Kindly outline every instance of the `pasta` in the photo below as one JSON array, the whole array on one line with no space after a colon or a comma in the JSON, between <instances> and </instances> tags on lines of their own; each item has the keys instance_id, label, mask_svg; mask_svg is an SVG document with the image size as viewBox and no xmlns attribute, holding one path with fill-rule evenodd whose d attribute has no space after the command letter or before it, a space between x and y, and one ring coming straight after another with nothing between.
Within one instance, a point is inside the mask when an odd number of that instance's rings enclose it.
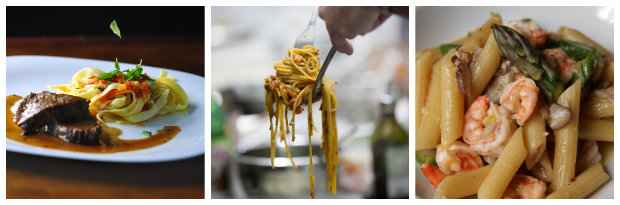
<instances>
[{"instance_id":1,"label":"pasta","mask_svg":"<svg viewBox=\"0 0 620 205\"><path fill-rule=\"evenodd\" d=\"M463 129L464 99L463 94L458 87L456 76L457 69L453 63L449 61L444 61L439 68L442 72L441 77L441 129L441 144L450 144L456 141L462 134ZM454 52L450 52L447 56L451 57Z\"/></svg>"},{"instance_id":2,"label":"pasta","mask_svg":"<svg viewBox=\"0 0 620 205\"><path fill-rule=\"evenodd\" d=\"M489 35L488 39L485 45L480 52L480 56L478 60L475 65L473 72L472 87L472 95L475 97L479 96L490 81L499 66L501 58L499 49L493 35Z\"/></svg>"},{"instance_id":3,"label":"pasta","mask_svg":"<svg viewBox=\"0 0 620 205\"><path fill-rule=\"evenodd\" d=\"M416 67L419 69L416 69L416 128L418 128L422 118L422 109L425 105L427 94L430 84L431 80L431 76L433 65L441 56L437 49L427 49L420 54L420 58L416 60Z\"/></svg>"},{"instance_id":4,"label":"pasta","mask_svg":"<svg viewBox=\"0 0 620 205\"><path fill-rule=\"evenodd\" d=\"M606 88L608 89L595 90L591 95L587 97L584 107L584 114L591 118L596 118L594 119L613 117L613 102L612 98L613 94L613 87Z\"/></svg>"},{"instance_id":5,"label":"pasta","mask_svg":"<svg viewBox=\"0 0 620 205\"><path fill-rule=\"evenodd\" d=\"M486 178L488 174L491 169L492 165L487 165L485 167L471 171L461 172L443 179L437 188L435 192L435 196L442 198L460 198L474 195L477 193L482 181Z\"/></svg>"},{"instance_id":6,"label":"pasta","mask_svg":"<svg viewBox=\"0 0 620 205\"><path fill-rule=\"evenodd\" d=\"M307 45L302 48L293 48L289 50L288 54L285 58L274 65L276 75L265 78L265 106L269 119L269 123L271 146L270 154L273 166L274 164L276 140L284 144L285 151L293 163L288 146L287 132L291 131L291 141L295 141L295 115L301 113L304 109L300 106L305 102L307 106L308 120L308 142L310 142L313 135L312 110L313 98L313 90L320 67L318 49L309 45ZM332 193L336 193L336 175L338 160L338 139L336 123L336 97L333 90L334 82L325 78L322 82L320 94L321 98L322 136L322 147L327 165L327 170L328 190ZM314 186L315 182L312 157L312 146L309 146L309 166L308 166L310 190L310 196L315 198Z\"/></svg>"},{"instance_id":7,"label":"pasta","mask_svg":"<svg viewBox=\"0 0 620 205\"><path fill-rule=\"evenodd\" d=\"M577 81L560 96L557 103L569 108L571 113L570 122L562 128L554 131L555 137L555 151L553 163L554 175L552 182L552 189L555 190L567 185L575 175L575 170L577 155L578 126L579 120L579 114L581 90L581 82Z\"/></svg>"},{"instance_id":8,"label":"pasta","mask_svg":"<svg viewBox=\"0 0 620 205\"><path fill-rule=\"evenodd\" d=\"M604 119L600 120L588 119L582 119L580 124L579 131L579 139L584 140L591 140L600 141L613 142L613 121Z\"/></svg>"},{"instance_id":9,"label":"pasta","mask_svg":"<svg viewBox=\"0 0 620 205\"><path fill-rule=\"evenodd\" d=\"M446 61L449 57L445 56L433 65L432 75L428 94L427 101L422 111L422 116L419 129L416 130L416 140L416 150L433 149L440 143L440 130L441 100L441 77L440 62Z\"/></svg>"},{"instance_id":10,"label":"pasta","mask_svg":"<svg viewBox=\"0 0 620 205\"><path fill-rule=\"evenodd\" d=\"M506 146L505 150L494 164L487 177L483 181L478 191L478 198L501 198L508 185L520 166L527 156L527 152L523 136L523 129L517 129Z\"/></svg>"},{"instance_id":11,"label":"pasta","mask_svg":"<svg viewBox=\"0 0 620 205\"><path fill-rule=\"evenodd\" d=\"M593 192L604 183L609 180L609 175L604 171L603 167L599 162L589 168L578 176L574 181L567 185L550 194L547 198L582 198L587 196Z\"/></svg>"},{"instance_id":12,"label":"pasta","mask_svg":"<svg viewBox=\"0 0 620 205\"><path fill-rule=\"evenodd\" d=\"M499 15L491 14L490 18L482 25L458 40L416 52L416 140L416 160L426 180L435 188L434 198L462 198L467 197L490 198L586 198L609 180L609 176L602 165L613 159L613 67L612 53L580 31L565 26L554 32L547 31L531 19L522 19L503 22Z\"/></svg>"},{"instance_id":13,"label":"pasta","mask_svg":"<svg viewBox=\"0 0 620 205\"><path fill-rule=\"evenodd\" d=\"M50 86L51 89L59 92L84 98L90 101L89 110L98 120L105 122L138 123L148 120L156 116L176 112L183 111L188 108L188 96L180 85L167 72L162 70L158 79L153 79L143 73L141 63L134 68L121 72L118 62L115 62L115 70L107 73L97 68L84 68L75 73L70 84L65 84Z\"/></svg>"},{"instance_id":14,"label":"pasta","mask_svg":"<svg viewBox=\"0 0 620 205\"><path fill-rule=\"evenodd\" d=\"M536 112L532 117L524 126L524 131L528 156L527 157L525 163L528 170L535 166L539 161L543 155L546 147L546 133L545 122L541 112Z\"/></svg>"}]
</instances>

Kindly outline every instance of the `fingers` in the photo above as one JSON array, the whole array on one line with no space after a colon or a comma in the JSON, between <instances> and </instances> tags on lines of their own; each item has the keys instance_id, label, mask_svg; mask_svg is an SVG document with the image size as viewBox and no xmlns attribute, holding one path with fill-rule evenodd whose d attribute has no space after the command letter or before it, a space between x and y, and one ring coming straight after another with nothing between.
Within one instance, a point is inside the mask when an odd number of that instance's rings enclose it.
<instances>
[{"instance_id":1,"label":"fingers","mask_svg":"<svg viewBox=\"0 0 620 205\"><path fill-rule=\"evenodd\" d=\"M344 36L340 35L339 33L335 32L332 30L328 29L328 31L332 44L336 50L342 53L344 53L348 55L352 55L353 53L353 49L351 45Z\"/></svg>"},{"instance_id":2,"label":"fingers","mask_svg":"<svg viewBox=\"0 0 620 205\"><path fill-rule=\"evenodd\" d=\"M331 42L338 51L350 55L353 53L353 49L351 45L346 39L352 39L359 35L364 35L372 31L382 24L390 16L389 13L385 13L378 7L319 7L319 17L324 20L328 34L329 32Z\"/></svg>"}]
</instances>

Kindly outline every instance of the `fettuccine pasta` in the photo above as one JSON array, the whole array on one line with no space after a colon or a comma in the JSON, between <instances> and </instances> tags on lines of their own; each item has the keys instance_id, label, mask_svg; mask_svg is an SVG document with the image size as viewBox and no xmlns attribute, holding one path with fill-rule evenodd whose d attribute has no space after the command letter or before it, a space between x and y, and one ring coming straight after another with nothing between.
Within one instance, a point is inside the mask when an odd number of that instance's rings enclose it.
<instances>
[{"instance_id":1,"label":"fettuccine pasta","mask_svg":"<svg viewBox=\"0 0 620 205\"><path fill-rule=\"evenodd\" d=\"M88 67L80 70L74 74L70 84L52 85L50 88L59 92L84 98L90 101L89 106L89 111L99 120L105 122L132 123L140 123L160 115L186 110L188 106L188 96L180 85L167 72L162 70L158 79L152 79L147 75L142 73L142 66L139 64L133 69L126 70L121 72L117 61L115 63L115 70L107 73L97 68Z\"/></svg>"}]
</instances>

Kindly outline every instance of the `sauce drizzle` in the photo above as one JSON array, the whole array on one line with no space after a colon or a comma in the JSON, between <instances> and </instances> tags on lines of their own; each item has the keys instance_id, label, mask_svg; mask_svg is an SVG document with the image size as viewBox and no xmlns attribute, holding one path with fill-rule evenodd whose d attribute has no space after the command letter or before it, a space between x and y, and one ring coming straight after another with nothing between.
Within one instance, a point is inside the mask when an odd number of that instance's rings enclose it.
<instances>
[{"instance_id":1,"label":"sauce drizzle","mask_svg":"<svg viewBox=\"0 0 620 205\"><path fill-rule=\"evenodd\" d=\"M6 132L7 138L26 144L34 146L60 150L80 152L91 153L112 153L139 150L157 146L166 143L175 137L181 130L178 126L165 126L149 137L144 139L132 140L124 140L120 138L122 132L120 129L109 127L102 125L104 136L101 137L107 141L107 142L102 145L92 146L82 145L65 142L55 136L44 135L22 136L22 130L14 121L14 114L11 110L11 107L23 97L15 95L11 95L6 97Z\"/></svg>"}]
</instances>

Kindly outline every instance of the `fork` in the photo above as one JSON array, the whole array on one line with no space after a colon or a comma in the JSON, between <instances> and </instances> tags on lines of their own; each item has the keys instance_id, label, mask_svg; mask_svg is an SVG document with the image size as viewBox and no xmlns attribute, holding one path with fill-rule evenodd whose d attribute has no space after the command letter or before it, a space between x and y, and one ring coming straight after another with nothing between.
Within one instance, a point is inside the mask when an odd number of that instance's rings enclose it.
<instances>
[{"instance_id":1,"label":"fork","mask_svg":"<svg viewBox=\"0 0 620 205\"><path fill-rule=\"evenodd\" d=\"M295 48L302 48L306 45L314 45L314 44L316 32L315 26L316 28L316 20L318 15L317 13L318 9L315 9L312 14L312 15L308 24L304 30L296 39L294 45Z\"/></svg>"},{"instance_id":2,"label":"fork","mask_svg":"<svg viewBox=\"0 0 620 205\"><path fill-rule=\"evenodd\" d=\"M295 48L302 48L306 45L314 45L315 37L316 33L315 29L318 9L315 9L312 14L312 15L308 24L304 30L296 39L294 45ZM313 90L313 99L317 99L319 95L323 77L329 64L331 61L336 51L334 47L332 46L328 53L324 62L321 67L317 76Z\"/></svg>"}]
</instances>

